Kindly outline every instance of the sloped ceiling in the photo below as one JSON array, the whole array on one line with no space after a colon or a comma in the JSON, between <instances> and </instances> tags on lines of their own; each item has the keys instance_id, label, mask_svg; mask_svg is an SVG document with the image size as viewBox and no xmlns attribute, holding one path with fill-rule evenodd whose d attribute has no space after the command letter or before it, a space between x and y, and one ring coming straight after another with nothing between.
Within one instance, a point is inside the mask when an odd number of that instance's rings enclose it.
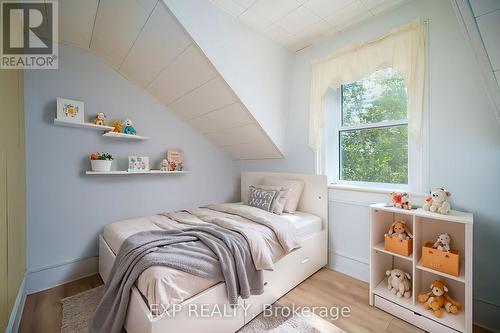
<instances>
[{"instance_id":1,"label":"sloped ceiling","mask_svg":"<svg viewBox=\"0 0 500 333\"><path fill-rule=\"evenodd\" d=\"M202 133L207 139L224 151L233 159L248 159L279 158L283 155L232 90L161 0L65 0L59 2L59 33L60 42L89 50L132 82L143 88L159 100L180 117Z\"/></svg>"}]
</instances>

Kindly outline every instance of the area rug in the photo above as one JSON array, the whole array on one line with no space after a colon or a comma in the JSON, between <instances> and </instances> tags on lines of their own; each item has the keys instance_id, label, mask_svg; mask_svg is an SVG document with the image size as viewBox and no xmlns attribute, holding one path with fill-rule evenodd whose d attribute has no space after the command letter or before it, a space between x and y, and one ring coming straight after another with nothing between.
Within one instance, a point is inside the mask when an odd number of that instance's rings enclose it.
<instances>
[{"instance_id":1,"label":"area rug","mask_svg":"<svg viewBox=\"0 0 500 333\"><path fill-rule=\"evenodd\" d=\"M290 313L287 311L280 311L283 306L277 303L271 307L273 316L265 316L261 314L255 318L245 326L238 331L238 333L261 333L265 332L274 333L339 333L345 332L327 321L322 319L315 315L309 314L305 316L295 313ZM63 311L61 333L88 333L91 319L94 312L102 296L103 290L103 286L89 290L61 300Z\"/></svg>"}]
</instances>

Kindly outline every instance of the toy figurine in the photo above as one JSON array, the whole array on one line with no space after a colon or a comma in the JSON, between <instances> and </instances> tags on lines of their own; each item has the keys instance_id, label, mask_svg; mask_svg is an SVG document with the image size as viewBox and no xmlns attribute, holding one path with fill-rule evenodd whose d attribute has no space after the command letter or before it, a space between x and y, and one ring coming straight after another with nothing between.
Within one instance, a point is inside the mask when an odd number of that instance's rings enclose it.
<instances>
[{"instance_id":1,"label":"toy figurine","mask_svg":"<svg viewBox=\"0 0 500 333\"><path fill-rule=\"evenodd\" d=\"M160 165L160 171L169 171L169 164L167 160L165 159L163 159Z\"/></svg>"},{"instance_id":2,"label":"toy figurine","mask_svg":"<svg viewBox=\"0 0 500 333\"><path fill-rule=\"evenodd\" d=\"M388 233L384 235L387 236L395 237L402 240L406 240L413 239L413 236L408 226L407 226L405 221L401 220L396 220L398 221L393 222L388 232Z\"/></svg>"},{"instance_id":3,"label":"toy figurine","mask_svg":"<svg viewBox=\"0 0 500 333\"><path fill-rule=\"evenodd\" d=\"M406 192L400 193L396 192L392 192L391 195L392 199L392 203L394 207L403 209L410 210L412 207L409 201L409 196Z\"/></svg>"},{"instance_id":4,"label":"toy figurine","mask_svg":"<svg viewBox=\"0 0 500 333\"><path fill-rule=\"evenodd\" d=\"M454 300L448 293L448 289L444 283L439 280L436 280L430 285L431 291L427 293L418 296L418 301L424 304L424 309L428 310L431 309L436 317L441 317L443 313L443 307L447 313L456 314L462 308L462 304Z\"/></svg>"},{"instance_id":5,"label":"toy figurine","mask_svg":"<svg viewBox=\"0 0 500 333\"><path fill-rule=\"evenodd\" d=\"M176 171L176 169L177 165L175 161L170 161L172 162L168 162L169 166L169 170L167 171Z\"/></svg>"},{"instance_id":6,"label":"toy figurine","mask_svg":"<svg viewBox=\"0 0 500 333\"><path fill-rule=\"evenodd\" d=\"M183 163L184 162L180 161L178 163L177 161L176 170L177 171L183 171Z\"/></svg>"},{"instance_id":7,"label":"toy figurine","mask_svg":"<svg viewBox=\"0 0 500 333\"><path fill-rule=\"evenodd\" d=\"M135 135L136 135L136 131L134 127L133 126L132 127L133 123L130 119L126 119L123 123L122 125L124 126L123 131L124 134Z\"/></svg>"},{"instance_id":8,"label":"toy figurine","mask_svg":"<svg viewBox=\"0 0 500 333\"><path fill-rule=\"evenodd\" d=\"M97 125L103 126L105 125L105 121L106 117L104 113L100 112L101 113L98 113L93 121L94 124Z\"/></svg>"},{"instance_id":9,"label":"toy figurine","mask_svg":"<svg viewBox=\"0 0 500 333\"><path fill-rule=\"evenodd\" d=\"M433 248L441 251L450 252L451 250L451 246L450 248L451 242L451 237L446 233L441 233L443 234L439 234L436 241L433 246Z\"/></svg>"},{"instance_id":10,"label":"toy figurine","mask_svg":"<svg viewBox=\"0 0 500 333\"><path fill-rule=\"evenodd\" d=\"M451 196L451 193L442 188L436 188L431 192L431 196L427 198L423 208L425 210L442 214L446 214L450 211L451 207L447 199Z\"/></svg>"},{"instance_id":11,"label":"toy figurine","mask_svg":"<svg viewBox=\"0 0 500 333\"><path fill-rule=\"evenodd\" d=\"M122 124L118 121L114 121L113 124L113 132L118 133L122 133L123 129Z\"/></svg>"}]
</instances>

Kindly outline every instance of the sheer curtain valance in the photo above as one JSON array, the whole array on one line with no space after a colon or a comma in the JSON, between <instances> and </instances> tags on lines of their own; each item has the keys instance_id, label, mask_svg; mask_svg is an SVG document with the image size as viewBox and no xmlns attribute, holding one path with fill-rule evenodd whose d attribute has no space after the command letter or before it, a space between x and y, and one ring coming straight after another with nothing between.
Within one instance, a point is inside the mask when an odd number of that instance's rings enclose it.
<instances>
[{"instance_id":1,"label":"sheer curtain valance","mask_svg":"<svg viewBox=\"0 0 500 333\"><path fill-rule=\"evenodd\" d=\"M362 44L346 47L325 58L313 62L312 67L311 97L309 133L309 145L313 150L317 150L322 134L324 123L324 114L323 99L329 88L339 88L342 84L358 80L368 76L378 70L391 67L403 75L407 89L408 101L409 135L415 145L419 146L421 142L425 73L425 23L416 20L395 29L378 39Z\"/></svg>"}]
</instances>

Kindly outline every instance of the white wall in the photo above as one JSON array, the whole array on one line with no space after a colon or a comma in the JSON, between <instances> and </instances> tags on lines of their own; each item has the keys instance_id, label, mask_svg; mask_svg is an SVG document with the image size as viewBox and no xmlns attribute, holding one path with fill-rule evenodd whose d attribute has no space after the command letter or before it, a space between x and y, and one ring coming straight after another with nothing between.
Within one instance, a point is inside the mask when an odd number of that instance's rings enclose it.
<instances>
[{"instance_id":1,"label":"white wall","mask_svg":"<svg viewBox=\"0 0 500 333\"><path fill-rule=\"evenodd\" d=\"M282 46L278 45L266 37L254 31L206 0L193 0L187 1L163 0L169 8L199 46L218 71L266 132L277 147L282 153L285 143L285 132L286 120L293 54Z\"/></svg>"},{"instance_id":2,"label":"white wall","mask_svg":"<svg viewBox=\"0 0 500 333\"><path fill-rule=\"evenodd\" d=\"M144 91L133 85L89 52L67 46L61 45L59 52L59 70L27 70L25 76L25 106L26 120L28 227L28 290L32 292L96 271L97 237L104 225L116 221L205 203L228 201L234 192L231 177L232 163L226 156ZM87 119L99 112L105 112L110 119L131 117L139 134L150 137L146 142L124 141L102 137L98 131L54 126L53 121L56 114L56 97L66 97L84 101ZM158 164L165 155L168 148L178 148L182 150L189 174L183 175L87 176L82 173L89 168L88 154L94 151L109 151L116 157L115 168L126 170L128 155L149 156L153 167L158 169Z\"/></svg>"},{"instance_id":3,"label":"white wall","mask_svg":"<svg viewBox=\"0 0 500 333\"><path fill-rule=\"evenodd\" d=\"M498 321L492 314L500 310L500 285L497 278L500 274L500 266L495 256L500 252L500 216L495 201L500 183L500 130L491 105L484 90L476 64L463 36L449 1L417 0L406 4L378 17L373 18L348 31L318 43L296 54L290 102L290 112L287 124L287 137L284 160L260 161L235 161L233 174L236 180L241 170L278 170L315 173L314 155L307 147L308 118L310 83L310 64L312 60L326 56L343 46L373 39L393 28L418 17L429 19L430 130L430 186L445 185L452 193L452 203L455 209L474 212L474 291L476 320L499 330ZM381 200L381 195L368 195L364 193L348 193L348 200L345 191L332 191L330 198L330 249L336 254L331 257L331 265L360 278L366 279L368 255L367 236L367 203ZM359 236L360 242L343 242L354 234ZM481 317L481 313L490 313L491 317Z\"/></svg>"}]
</instances>

